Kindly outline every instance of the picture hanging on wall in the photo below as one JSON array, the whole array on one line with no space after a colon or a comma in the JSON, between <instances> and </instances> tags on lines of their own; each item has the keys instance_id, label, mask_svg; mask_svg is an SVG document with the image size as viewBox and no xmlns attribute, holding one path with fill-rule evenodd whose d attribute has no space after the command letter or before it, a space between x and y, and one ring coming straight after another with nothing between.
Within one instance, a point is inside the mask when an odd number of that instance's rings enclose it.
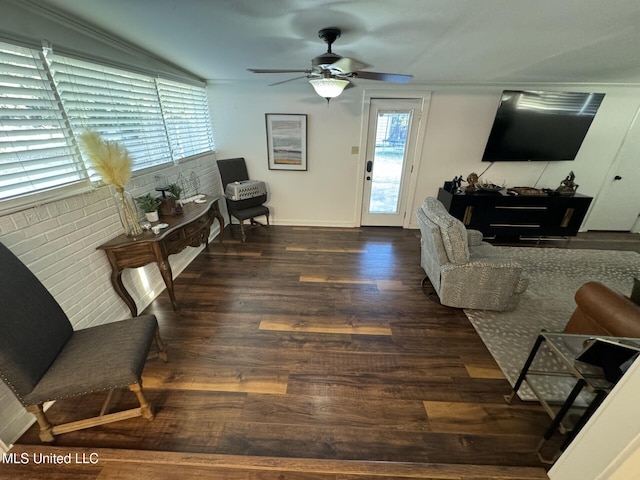
<instances>
[{"instance_id":1,"label":"picture hanging on wall","mask_svg":"<svg viewBox=\"0 0 640 480\"><path fill-rule=\"evenodd\" d=\"M274 170L290 170L307 171L307 136L306 132L307 128L307 116L304 114L266 114L266 126L269 169Z\"/></svg>"}]
</instances>

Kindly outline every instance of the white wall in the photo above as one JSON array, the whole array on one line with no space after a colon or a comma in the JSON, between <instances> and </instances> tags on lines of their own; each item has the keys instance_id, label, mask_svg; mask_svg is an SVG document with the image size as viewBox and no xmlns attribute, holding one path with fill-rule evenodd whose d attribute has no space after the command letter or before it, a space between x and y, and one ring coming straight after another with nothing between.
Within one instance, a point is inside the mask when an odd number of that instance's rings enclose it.
<instances>
[{"instance_id":1,"label":"white wall","mask_svg":"<svg viewBox=\"0 0 640 480\"><path fill-rule=\"evenodd\" d=\"M250 178L266 181L270 190L268 201L274 223L289 225L317 225L353 227L355 219L355 179L357 172L358 155L351 155L351 146L359 146L360 138L361 93L343 97L344 101L327 104L324 99L310 94L311 85L268 87L261 85L220 84L210 83L208 87L218 158L245 157ZM265 113L307 114L308 139L308 171L268 170Z\"/></svg>"},{"instance_id":2,"label":"white wall","mask_svg":"<svg viewBox=\"0 0 640 480\"><path fill-rule=\"evenodd\" d=\"M364 157L351 154L351 146L359 146L364 153L362 108L364 84L369 94L379 89L381 98L390 87L376 82L359 81L359 86L348 90L328 104L314 93L311 86L303 79L280 85L268 87L269 79L259 82L210 84L209 92L218 150L219 158L242 156L246 158L251 178L267 181L271 191L269 203L272 208L274 224L357 226ZM599 196L606 174L614 161L631 123L640 106L640 88L599 85L585 87L578 85L530 85L474 86L395 86L394 92L411 89L432 92L428 114L423 120L428 123L419 167L415 197L408 202L412 213L427 195L435 195L444 181L461 174L464 178L471 172L479 173L490 165L480 161L495 114L501 91L507 88L525 88L598 91L606 93L605 99L576 160L571 162L517 162L495 163L483 177L510 186L534 186L538 188L556 188L571 170L575 172L580 193L595 197L594 203L607 201ZM291 113L308 115L308 167L308 172L268 171L264 113ZM640 206L640 189L632 188L630 201ZM588 217L582 230L590 228ZM411 226L418 228L412 214Z\"/></svg>"},{"instance_id":3,"label":"white wall","mask_svg":"<svg viewBox=\"0 0 640 480\"><path fill-rule=\"evenodd\" d=\"M29 267L59 303L76 330L131 317L129 309L115 292L110 281L111 269L105 253L95 249L101 244L123 232L117 213L111 187L107 186L86 193L0 217L0 240ZM176 181L180 173L188 179L192 171L200 177L201 193L219 195L222 191L214 153L145 174L135 174L127 189L134 197L149 192L155 193L155 175L164 175L171 182ZM166 288L156 265L152 264L138 269L128 269L123 272L123 281L134 299L140 312ZM26 412L4 384L0 384L0 444L12 444L35 418ZM187 247L182 253L170 257L174 278L181 272L202 248ZM217 221L212 229L212 237L220 233Z\"/></svg>"}]
</instances>

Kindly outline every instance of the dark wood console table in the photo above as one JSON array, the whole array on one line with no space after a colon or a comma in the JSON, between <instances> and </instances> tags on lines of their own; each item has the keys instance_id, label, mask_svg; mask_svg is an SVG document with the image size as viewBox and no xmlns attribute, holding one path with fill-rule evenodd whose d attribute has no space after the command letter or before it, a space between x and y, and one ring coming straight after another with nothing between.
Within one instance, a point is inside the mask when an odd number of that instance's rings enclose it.
<instances>
[{"instance_id":1,"label":"dark wood console table","mask_svg":"<svg viewBox=\"0 0 640 480\"><path fill-rule=\"evenodd\" d=\"M592 200L589 196L578 194L572 196L550 195L509 195L503 192L493 193L454 194L440 187L438 197L450 214L460 220L469 228L479 230L487 237L552 236L576 236Z\"/></svg>"},{"instance_id":2,"label":"dark wood console table","mask_svg":"<svg viewBox=\"0 0 640 480\"><path fill-rule=\"evenodd\" d=\"M136 237L129 237L123 234L101 245L97 249L104 250L109 260L112 269L111 280L114 289L127 305L135 318L137 314L137 307L134 300L124 287L122 280L122 273L125 268L137 268L155 262L158 266L167 288L174 310L178 308L174 293L172 272L168 259L169 255L178 253L188 246L196 247L204 243L207 249L211 226L215 218L219 221L220 227L219 241L223 247L222 236L224 228L224 219L220 211L218 203L221 197L204 197L205 203L189 203L183 206L183 214L172 216L162 216L159 222L170 224L157 235L149 230Z\"/></svg>"}]
</instances>

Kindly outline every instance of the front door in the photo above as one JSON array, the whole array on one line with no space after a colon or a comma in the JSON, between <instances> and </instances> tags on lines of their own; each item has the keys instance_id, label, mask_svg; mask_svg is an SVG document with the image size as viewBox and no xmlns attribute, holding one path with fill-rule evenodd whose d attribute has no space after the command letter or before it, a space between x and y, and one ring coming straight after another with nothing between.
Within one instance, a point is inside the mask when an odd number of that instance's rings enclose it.
<instances>
[{"instance_id":1,"label":"front door","mask_svg":"<svg viewBox=\"0 0 640 480\"><path fill-rule=\"evenodd\" d=\"M422 103L421 99L371 99L369 116L366 154L361 224L372 226L402 226L406 214L409 179L412 170Z\"/></svg>"}]
</instances>

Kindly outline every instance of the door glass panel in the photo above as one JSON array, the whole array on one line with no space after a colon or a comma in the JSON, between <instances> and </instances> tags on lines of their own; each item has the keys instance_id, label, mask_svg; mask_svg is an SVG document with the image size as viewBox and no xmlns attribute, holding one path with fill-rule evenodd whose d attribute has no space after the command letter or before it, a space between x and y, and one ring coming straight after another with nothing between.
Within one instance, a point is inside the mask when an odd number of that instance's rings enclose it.
<instances>
[{"instance_id":1,"label":"door glass panel","mask_svg":"<svg viewBox=\"0 0 640 480\"><path fill-rule=\"evenodd\" d=\"M399 200L404 160L407 143L407 138L411 112L398 113L394 112L380 112L377 117L376 134L373 163L373 167L369 208L369 213L379 213L398 214Z\"/></svg>"}]
</instances>

